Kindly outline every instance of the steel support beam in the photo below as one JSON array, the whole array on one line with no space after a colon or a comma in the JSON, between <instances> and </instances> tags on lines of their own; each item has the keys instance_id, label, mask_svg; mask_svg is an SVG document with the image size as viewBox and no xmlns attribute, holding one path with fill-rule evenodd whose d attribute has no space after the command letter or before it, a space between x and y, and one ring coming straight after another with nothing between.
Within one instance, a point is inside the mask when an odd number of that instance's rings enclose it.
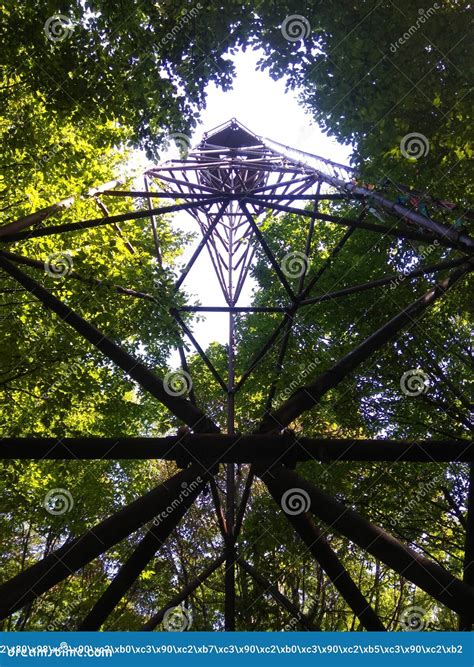
<instances>
[{"instance_id":1,"label":"steel support beam","mask_svg":"<svg viewBox=\"0 0 474 667\"><path fill-rule=\"evenodd\" d=\"M299 305L306 304L307 300L306 297L321 277L330 267L337 256L351 237L355 230L354 228L349 228L343 235L341 239L337 243L324 263L313 276L308 283L301 295L303 300L299 300ZM359 220L362 220L363 214L359 216Z\"/></svg>"},{"instance_id":2,"label":"steel support beam","mask_svg":"<svg viewBox=\"0 0 474 667\"><path fill-rule=\"evenodd\" d=\"M369 631L382 631L387 630L368 602L327 541L310 516L306 513L295 515L286 515L288 520L335 587L358 618L365 629ZM274 496L277 503L281 500L278 496Z\"/></svg>"},{"instance_id":3,"label":"steel support beam","mask_svg":"<svg viewBox=\"0 0 474 667\"><path fill-rule=\"evenodd\" d=\"M474 607L474 588L451 575L448 571L436 563L432 562L398 540L384 530L372 524L358 513L319 489L295 472L279 465L271 468L262 467L256 471L265 483L276 500L281 507L284 493L293 490L304 491L310 499L309 511L319 518L333 530L343 535L368 552L447 607L460 614L471 614Z\"/></svg>"},{"instance_id":4,"label":"steel support beam","mask_svg":"<svg viewBox=\"0 0 474 667\"><path fill-rule=\"evenodd\" d=\"M154 518L153 524L130 556L79 626L78 631L94 631L99 629L142 572L166 541L170 534L176 527L207 483L204 479L199 482L194 482L181 488L180 492L174 499L168 508Z\"/></svg>"},{"instance_id":5,"label":"steel support beam","mask_svg":"<svg viewBox=\"0 0 474 667\"><path fill-rule=\"evenodd\" d=\"M446 278L394 317L346 355L330 369L320 375L312 382L296 390L285 403L272 413L265 416L260 430L263 432L275 429L283 429L304 412L314 407L325 393L339 384L345 377L401 331L426 309L436 301L450 288L465 275L474 269L474 259L470 260L457 268Z\"/></svg>"},{"instance_id":6,"label":"steel support beam","mask_svg":"<svg viewBox=\"0 0 474 667\"><path fill-rule=\"evenodd\" d=\"M213 364L194 336L192 332L184 321L180 316L176 308L171 308L170 313L175 319L178 324L189 339L200 356L210 371L216 381L227 394L227 386L226 384Z\"/></svg>"},{"instance_id":7,"label":"steel support beam","mask_svg":"<svg viewBox=\"0 0 474 667\"><path fill-rule=\"evenodd\" d=\"M235 624L236 608L235 585L235 568L236 560L235 547L231 544L225 547L224 556L225 554L225 565L224 588L225 599L224 602L224 628L226 632L233 632L236 628Z\"/></svg>"},{"instance_id":8,"label":"steel support beam","mask_svg":"<svg viewBox=\"0 0 474 667\"><path fill-rule=\"evenodd\" d=\"M343 461L444 462L474 462L474 443L470 440L433 440L411 441L401 440L296 438L290 435L258 434L253 435L201 434L189 434L157 438L146 437L88 438L4 438L0 440L0 460L65 460L122 459L126 460L161 459L172 461L200 461L210 466L219 463L232 463L249 464L264 460L280 460L291 463L315 460L323 462Z\"/></svg>"},{"instance_id":9,"label":"steel support beam","mask_svg":"<svg viewBox=\"0 0 474 667\"><path fill-rule=\"evenodd\" d=\"M156 297L150 294L116 285L108 283L104 281L89 277L83 276L71 270L67 275L67 279L73 279L94 287L104 287L123 295L139 298L158 303ZM33 259L5 251L1 252L5 258L13 263L27 266L39 270L45 275L45 262Z\"/></svg>"},{"instance_id":10,"label":"steel support beam","mask_svg":"<svg viewBox=\"0 0 474 667\"><path fill-rule=\"evenodd\" d=\"M315 213L311 211L286 205L263 201L255 197L250 196L245 199L255 205L300 216L304 216L320 220L324 222L331 222L356 229L363 229L383 235L393 236L397 238L420 241L427 244L437 241L441 246L450 247L458 247L459 244L442 237L438 237L431 234L393 227L388 227L383 225L363 221L356 219L320 213Z\"/></svg>"},{"instance_id":11,"label":"steel support beam","mask_svg":"<svg viewBox=\"0 0 474 667\"><path fill-rule=\"evenodd\" d=\"M282 319L275 329L252 359L247 369L242 374L236 385L236 391L239 391L255 369L258 366L265 356L272 348L279 336L281 332L285 330L288 323L292 318L298 308L294 305L291 310L287 311Z\"/></svg>"},{"instance_id":12,"label":"steel support beam","mask_svg":"<svg viewBox=\"0 0 474 667\"><path fill-rule=\"evenodd\" d=\"M202 432L217 432L218 428L202 411L185 398L178 396L174 396L167 392L162 380L151 371L143 364L79 315L75 311L49 292L37 282L7 260L0 251L0 266L13 278L35 297L110 359L142 387L160 401L177 417L183 420L189 427Z\"/></svg>"},{"instance_id":13,"label":"steel support beam","mask_svg":"<svg viewBox=\"0 0 474 667\"><path fill-rule=\"evenodd\" d=\"M236 519L234 531L235 531L235 538L238 539L241 530L251 491L255 475L254 476L253 466L251 466L248 473L239 506L236 515Z\"/></svg>"},{"instance_id":14,"label":"steel support beam","mask_svg":"<svg viewBox=\"0 0 474 667\"><path fill-rule=\"evenodd\" d=\"M150 213L150 219L151 224L155 248L155 253L159 268L162 269L162 255L161 251L160 242L157 230L156 218L154 214ZM150 212L153 208L151 200L151 197L155 195L155 193L151 193L149 187L148 179L146 175L144 177L144 183L145 191L142 195L147 198L147 202L148 208Z\"/></svg>"},{"instance_id":15,"label":"steel support beam","mask_svg":"<svg viewBox=\"0 0 474 667\"><path fill-rule=\"evenodd\" d=\"M201 240L193 253L192 257L191 257L174 286L174 292L178 291L201 252L206 245L219 222L222 218L228 205L227 200L221 207L205 232Z\"/></svg>"},{"instance_id":16,"label":"steel support beam","mask_svg":"<svg viewBox=\"0 0 474 667\"><path fill-rule=\"evenodd\" d=\"M282 284L292 301L295 299L295 294L280 266L273 253L269 247L262 233L258 227L253 217L250 213L245 204L244 201L240 201L240 206L249 223L251 226L254 233L257 238Z\"/></svg>"},{"instance_id":17,"label":"steel support beam","mask_svg":"<svg viewBox=\"0 0 474 667\"><path fill-rule=\"evenodd\" d=\"M67 543L43 559L0 586L0 619L5 618L32 601L121 541L150 521L161 512L165 511L183 490L183 484L191 485L201 478L206 479L206 473L198 464L180 472L157 487L92 528L79 537Z\"/></svg>"},{"instance_id":18,"label":"steel support beam","mask_svg":"<svg viewBox=\"0 0 474 667\"><path fill-rule=\"evenodd\" d=\"M174 309L179 312L199 312L242 313L284 313L291 309L291 306L287 308L283 307L259 307L215 306L184 306Z\"/></svg>"},{"instance_id":19,"label":"steel support beam","mask_svg":"<svg viewBox=\"0 0 474 667\"><path fill-rule=\"evenodd\" d=\"M225 519L225 514L222 505L217 484L213 476L209 481L210 488L217 520L223 541L227 541L227 529Z\"/></svg>"},{"instance_id":20,"label":"steel support beam","mask_svg":"<svg viewBox=\"0 0 474 667\"><path fill-rule=\"evenodd\" d=\"M235 621L236 611L235 578L236 563L235 542L235 498L236 492L235 465L232 461L225 465L226 475L226 505L225 512L226 540L225 553L226 557L225 566L225 591L224 618L226 631L235 631L236 627ZM228 362L227 420L227 432L230 436L234 435L235 425L235 317L233 313L229 313ZM229 234L229 267L231 266L232 256L233 232L232 225ZM233 298L233 284L231 271L229 271L228 284L229 297Z\"/></svg>"},{"instance_id":21,"label":"steel support beam","mask_svg":"<svg viewBox=\"0 0 474 667\"><path fill-rule=\"evenodd\" d=\"M6 233L0 237L0 242L13 242L28 239L75 231L81 231L101 226L123 222L148 218L152 215L161 215L191 209L203 204L209 204L219 202L225 199L225 195L216 196L212 200L208 198L203 199L196 195L193 201L187 201L186 203L167 206L140 211L137 211L106 217L90 219L73 223L68 223L60 225L53 225L40 229L36 229L28 232Z\"/></svg>"},{"instance_id":22,"label":"steel support beam","mask_svg":"<svg viewBox=\"0 0 474 667\"><path fill-rule=\"evenodd\" d=\"M73 197L69 197L54 204L18 219L1 227L0 228L0 240L13 234L18 233L31 226L39 224L52 215L68 208L73 205L75 198Z\"/></svg>"},{"instance_id":23,"label":"steel support beam","mask_svg":"<svg viewBox=\"0 0 474 667\"><path fill-rule=\"evenodd\" d=\"M470 258L462 257L420 268L404 274L394 274L365 283L352 286L318 296L302 300L299 305L302 306L311 305L344 296L353 294L394 283L396 285L403 281L412 279L423 275L427 275L458 266L466 262Z\"/></svg>"}]
</instances>

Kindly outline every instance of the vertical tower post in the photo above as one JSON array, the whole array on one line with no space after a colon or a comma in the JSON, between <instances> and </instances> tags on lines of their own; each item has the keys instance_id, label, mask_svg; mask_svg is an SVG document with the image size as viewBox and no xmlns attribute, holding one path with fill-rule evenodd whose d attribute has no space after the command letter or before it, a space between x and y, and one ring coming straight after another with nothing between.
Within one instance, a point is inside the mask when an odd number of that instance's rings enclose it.
<instances>
[{"instance_id":1,"label":"vertical tower post","mask_svg":"<svg viewBox=\"0 0 474 667\"><path fill-rule=\"evenodd\" d=\"M226 522L227 532L225 588L225 631L235 631L235 537L234 533L235 511L235 463L227 463L226 468ZM229 314L228 355L228 382L227 405L227 434L234 434L235 430L235 321L234 312L230 309ZM231 308L235 305L233 279L232 273L233 269L233 235L234 217L232 213L229 217L229 228L228 239L229 243L228 262L228 304ZM234 208L234 203L231 203L231 213Z\"/></svg>"}]
</instances>

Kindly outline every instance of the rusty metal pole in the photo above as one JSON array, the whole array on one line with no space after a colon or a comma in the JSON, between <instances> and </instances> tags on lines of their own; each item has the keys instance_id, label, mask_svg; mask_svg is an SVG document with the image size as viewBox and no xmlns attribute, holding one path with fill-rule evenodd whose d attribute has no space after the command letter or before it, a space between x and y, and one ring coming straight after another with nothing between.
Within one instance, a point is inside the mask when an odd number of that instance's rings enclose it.
<instances>
[{"instance_id":1,"label":"rusty metal pole","mask_svg":"<svg viewBox=\"0 0 474 667\"><path fill-rule=\"evenodd\" d=\"M150 220L152 228L156 257L158 264L159 268L162 269L162 256L159 239L158 235L155 215L151 213L150 216ZM150 191L149 187L149 183L146 173L144 179L144 184L145 190L148 196L147 201L148 209L151 211L153 208L151 198L149 195Z\"/></svg>"},{"instance_id":2,"label":"rusty metal pole","mask_svg":"<svg viewBox=\"0 0 474 667\"><path fill-rule=\"evenodd\" d=\"M231 462L226 464L226 528L227 532L226 549L225 578L225 631L235 631L235 537L234 533L235 523L235 464ZM229 312L228 353L228 380L227 403L227 433L232 436L235 431L235 316L233 312ZM233 261L233 217L230 217L229 236L228 281L228 297L230 306L234 306L232 269Z\"/></svg>"}]
</instances>

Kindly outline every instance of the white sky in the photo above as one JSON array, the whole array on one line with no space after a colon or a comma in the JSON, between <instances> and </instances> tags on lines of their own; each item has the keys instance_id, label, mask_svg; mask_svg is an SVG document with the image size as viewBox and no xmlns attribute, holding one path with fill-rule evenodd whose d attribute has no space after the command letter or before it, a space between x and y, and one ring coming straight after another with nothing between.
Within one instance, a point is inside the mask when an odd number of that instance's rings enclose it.
<instances>
[{"instance_id":1,"label":"white sky","mask_svg":"<svg viewBox=\"0 0 474 667\"><path fill-rule=\"evenodd\" d=\"M274 81L265 73L257 71L256 64L259 57L254 51L240 52L233 59L238 70L232 90L224 93L213 84L208 85L207 109L202 113L201 123L192 137L192 147L199 142L203 133L235 117L239 121L255 133L296 148L349 165L350 147L341 145L325 135L298 103L296 91L286 93L284 80ZM203 306L226 305L205 248L183 285L184 290L196 297ZM210 314L205 320L194 325L193 330L198 342L205 349L211 341L227 342L227 314ZM188 214L184 213L176 217L176 223L182 229L197 231L197 224ZM246 305L252 288L250 283L239 301L239 305ZM192 253L193 248L185 251L180 261L186 262ZM164 158L178 156L166 154Z\"/></svg>"},{"instance_id":2,"label":"white sky","mask_svg":"<svg viewBox=\"0 0 474 667\"><path fill-rule=\"evenodd\" d=\"M285 84L283 80L274 81L265 73L257 71L256 64L259 58L258 52L249 51L240 53L233 59L237 68L237 74L232 90L224 93L213 84L208 85L207 109L202 113L202 122L193 137L193 143L197 143L203 133L234 117L255 133L296 148L325 157L341 163L349 164L350 147L340 145L335 140L324 135L309 114L305 113L297 101L297 92L285 92Z\"/></svg>"}]
</instances>

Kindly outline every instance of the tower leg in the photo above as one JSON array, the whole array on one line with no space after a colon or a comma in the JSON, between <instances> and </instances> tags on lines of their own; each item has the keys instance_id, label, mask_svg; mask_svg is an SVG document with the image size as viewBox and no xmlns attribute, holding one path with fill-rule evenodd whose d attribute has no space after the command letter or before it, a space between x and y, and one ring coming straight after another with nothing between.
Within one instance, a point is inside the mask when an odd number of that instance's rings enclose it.
<instances>
[{"instance_id":1,"label":"tower leg","mask_svg":"<svg viewBox=\"0 0 474 667\"><path fill-rule=\"evenodd\" d=\"M235 631L235 537L234 533L235 513L235 463L227 463L226 468L226 498L227 502L226 513L227 542L226 547L225 592L225 631ZM229 346L228 369L227 427L228 434L234 434L235 426L235 400L234 389L235 369L234 348L235 344L234 335L234 314L229 312Z\"/></svg>"}]
</instances>

